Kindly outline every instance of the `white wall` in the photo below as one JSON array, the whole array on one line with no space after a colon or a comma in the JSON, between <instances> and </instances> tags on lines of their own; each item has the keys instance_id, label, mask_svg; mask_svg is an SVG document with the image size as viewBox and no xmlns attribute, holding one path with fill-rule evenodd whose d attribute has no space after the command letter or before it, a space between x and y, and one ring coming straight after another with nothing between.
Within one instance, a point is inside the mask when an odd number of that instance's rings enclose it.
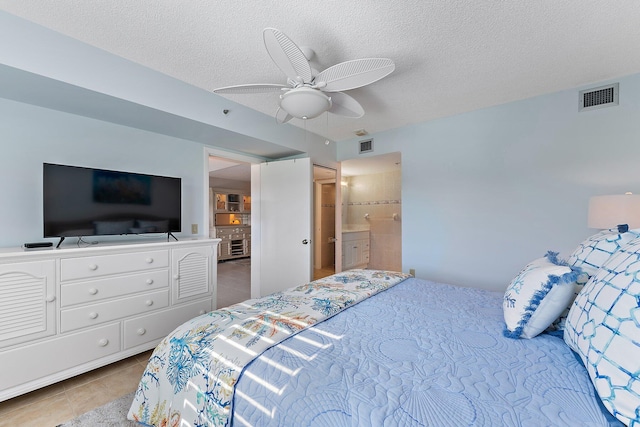
<instances>
[{"instance_id":1,"label":"white wall","mask_svg":"<svg viewBox=\"0 0 640 427\"><path fill-rule=\"evenodd\" d=\"M640 74L615 80L620 82L620 106L578 113L578 88L372 135L374 139L374 155L398 151L402 152L403 270L415 269L418 277L461 285L504 290L515 274L528 262L550 250L570 253L582 239L595 232L586 227L587 199L593 195L640 191ZM339 143L338 160L357 158L358 139Z\"/></svg>"},{"instance_id":2,"label":"white wall","mask_svg":"<svg viewBox=\"0 0 640 427\"><path fill-rule=\"evenodd\" d=\"M251 192L251 185L250 178L246 181L241 181L233 179L220 178L218 177L214 178L210 177L209 180L209 186L215 189L223 189L238 190L248 194L252 193Z\"/></svg>"},{"instance_id":3,"label":"white wall","mask_svg":"<svg viewBox=\"0 0 640 427\"><path fill-rule=\"evenodd\" d=\"M25 242L43 241L42 208L42 163L46 162L182 177L182 235L190 233L192 223L196 223L204 234L208 228L203 223L204 167L202 145L192 142L17 102L0 98L0 201L0 247L18 246ZM70 239L70 244L75 244L75 239Z\"/></svg>"}]
</instances>

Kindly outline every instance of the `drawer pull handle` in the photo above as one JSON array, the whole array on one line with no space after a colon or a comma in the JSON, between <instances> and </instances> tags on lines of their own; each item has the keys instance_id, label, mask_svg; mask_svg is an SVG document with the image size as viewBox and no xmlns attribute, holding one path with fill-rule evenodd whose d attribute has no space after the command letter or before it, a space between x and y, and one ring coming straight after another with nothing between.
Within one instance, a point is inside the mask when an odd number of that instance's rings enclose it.
<instances>
[{"instance_id":1,"label":"drawer pull handle","mask_svg":"<svg viewBox=\"0 0 640 427\"><path fill-rule=\"evenodd\" d=\"M199 312L200 316L201 315L206 313L206 310L203 309L202 308Z\"/></svg>"},{"instance_id":2,"label":"drawer pull handle","mask_svg":"<svg viewBox=\"0 0 640 427\"><path fill-rule=\"evenodd\" d=\"M95 288L90 288L88 292L91 295L96 295L98 292L99 291Z\"/></svg>"},{"instance_id":3,"label":"drawer pull handle","mask_svg":"<svg viewBox=\"0 0 640 427\"><path fill-rule=\"evenodd\" d=\"M98 345L102 347L106 347L109 343L109 340L105 338L98 340Z\"/></svg>"},{"instance_id":4,"label":"drawer pull handle","mask_svg":"<svg viewBox=\"0 0 640 427\"><path fill-rule=\"evenodd\" d=\"M89 314L89 318L92 319L96 319L98 317L98 313L94 312L90 312Z\"/></svg>"},{"instance_id":5,"label":"drawer pull handle","mask_svg":"<svg viewBox=\"0 0 640 427\"><path fill-rule=\"evenodd\" d=\"M141 336L145 334L146 333L146 329L144 328L140 328L136 330L137 334Z\"/></svg>"},{"instance_id":6,"label":"drawer pull handle","mask_svg":"<svg viewBox=\"0 0 640 427\"><path fill-rule=\"evenodd\" d=\"M55 301L56 297L55 295L49 295L46 297L46 301L48 302L52 302Z\"/></svg>"},{"instance_id":7,"label":"drawer pull handle","mask_svg":"<svg viewBox=\"0 0 640 427\"><path fill-rule=\"evenodd\" d=\"M177 273L175 276L174 274L174 279L177 280L179 280L180 277Z\"/></svg>"},{"instance_id":8,"label":"drawer pull handle","mask_svg":"<svg viewBox=\"0 0 640 427\"><path fill-rule=\"evenodd\" d=\"M145 259L146 262L150 264L151 263L153 263L153 258L149 257Z\"/></svg>"},{"instance_id":9,"label":"drawer pull handle","mask_svg":"<svg viewBox=\"0 0 640 427\"><path fill-rule=\"evenodd\" d=\"M152 279L148 279L147 278L146 283L150 285L154 283L154 280Z\"/></svg>"},{"instance_id":10,"label":"drawer pull handle","mask_svg":"<svg viewBox=\"0 0 640 427\"><path fill-rule=\"evenodd\" d=\"M95 264L91 264L87 267L91 270L94 271L98 269L98 265Z\"/></svg>"},{"instance_id":11,"label":"drawer pull handle","mask_svg":"<svg viewBox=\"0 0 640 427\"><path fill-rule=\"evenodd\" d=\"M147 306L152 306L154 302L152 301L154 300L146 300L145 303Z\"/></svg>"}]
</instances>

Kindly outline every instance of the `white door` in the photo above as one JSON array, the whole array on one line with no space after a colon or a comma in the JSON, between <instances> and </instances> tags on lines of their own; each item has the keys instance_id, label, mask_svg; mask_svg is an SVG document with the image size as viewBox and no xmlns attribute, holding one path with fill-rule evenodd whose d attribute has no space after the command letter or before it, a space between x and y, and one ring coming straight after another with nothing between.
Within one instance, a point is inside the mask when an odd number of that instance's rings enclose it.
<instances>
[{"instance_id":1,"label":"white door","mask_svg":"<svg viewBox=\"0 0 640 427\"><path fill-rule=\"evenodd\" d=\"M260 280L260 294L263 296L292 287L304 284L310 281L312 276L312 245L311 241L312 231L312 164L309 158L264 163L260 165L260 231L261 235Z\"/></svg>"}]
</instances>

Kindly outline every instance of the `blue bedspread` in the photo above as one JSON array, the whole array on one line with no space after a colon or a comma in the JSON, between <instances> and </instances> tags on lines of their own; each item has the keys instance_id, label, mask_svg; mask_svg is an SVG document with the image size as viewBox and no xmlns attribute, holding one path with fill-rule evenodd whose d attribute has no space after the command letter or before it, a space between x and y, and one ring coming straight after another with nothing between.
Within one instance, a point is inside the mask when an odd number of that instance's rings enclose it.
<instances>
[{"instance_id":1,"label":"blue bedspread","mask_svg":"<svg viewBox=\"0 0 640 427\"><path fill-rule=\"evenodd\" d=\"M561 338L545 334L530 340L516 340L503 337L502 293L455 287L414 279L410 279L288 339L279 345L268 350L247 366L235 389L233 426L456 426L608 426L585 369L575 358Z\"/></svg>"},{"instance_id":2,"label":"blue bedspread","mask_svg":"<svg viewBox=\"0 0 640 427\"><path fill-rule=\"evenodd\" d=\"M258 299L250 300L194 318L178 327L156 347L143 374L127 417L150 426L162 427L175 426L208 427L229 425L235 387L246 366L269 347L274 346L310 326L337 314L361 301L398 284L410 276L402 273L376 270L351 270L302 285Z\"/></svg>"}]
</instances>

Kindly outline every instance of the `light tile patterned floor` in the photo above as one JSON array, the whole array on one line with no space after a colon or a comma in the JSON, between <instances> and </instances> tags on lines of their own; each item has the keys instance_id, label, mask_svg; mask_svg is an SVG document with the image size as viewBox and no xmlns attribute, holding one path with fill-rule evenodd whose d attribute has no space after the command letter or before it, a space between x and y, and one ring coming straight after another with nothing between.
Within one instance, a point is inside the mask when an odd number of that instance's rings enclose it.
<instances>
[{"instance_id":1,"label":"light tile patterned floor","mask_svg":"<svg viewBox=\"0 0 640 427\"><path fill-rule=\"evenodd\" d=\"M94 408L98 407L135 390L152 351L148 351L140 354L35 391L0 403L0 427L53 427L70 420Z\"/></svg>"},{"instance_id":2,"label":"light tile patterned floor","mask_svg":"<svg viewBox=\"0 0 640 427\"><path fill-rule=\"evenodd\" d=\"M250 272L251 262L250 258L242 258L240 259L230 260L218 263L218 281L217 304L217 308L221 308L250 299L251 295Z\"/></svg>"}]
</instances>

